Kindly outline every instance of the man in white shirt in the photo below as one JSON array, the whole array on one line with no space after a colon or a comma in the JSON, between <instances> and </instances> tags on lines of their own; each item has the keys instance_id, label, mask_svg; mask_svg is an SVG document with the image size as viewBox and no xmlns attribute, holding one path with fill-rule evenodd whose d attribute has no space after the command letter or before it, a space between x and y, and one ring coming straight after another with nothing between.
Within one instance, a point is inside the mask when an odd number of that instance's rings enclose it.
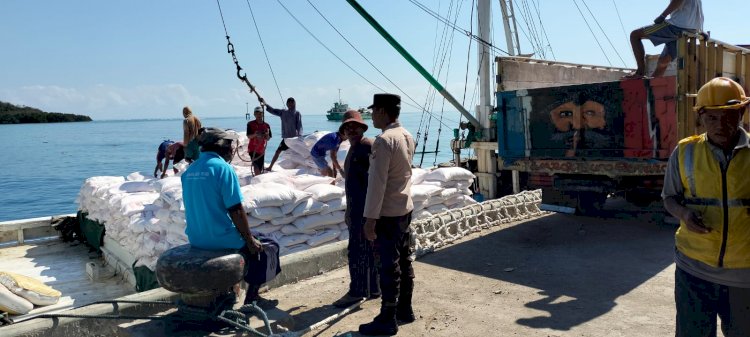
<instances>
[{"instance_id":1,"label":"man in white shirt","mask_svg":"<svg viewBox=\"0 0 750 337\"><path fill-rule=\"evenodd\" d=\"M631 32L630 39L637 66L636 71L624 78L643 78L645 74L645 53L642 39L649 39L656 46L666 44L659 58L657 66L651 77L659 77L663 75L669 63L677 57L677 40L682 36L683 32L702 33L704 20L701 0L670 0L669 6L654 20L654 24L639 28Z\"/></svg>"}]
</instances>

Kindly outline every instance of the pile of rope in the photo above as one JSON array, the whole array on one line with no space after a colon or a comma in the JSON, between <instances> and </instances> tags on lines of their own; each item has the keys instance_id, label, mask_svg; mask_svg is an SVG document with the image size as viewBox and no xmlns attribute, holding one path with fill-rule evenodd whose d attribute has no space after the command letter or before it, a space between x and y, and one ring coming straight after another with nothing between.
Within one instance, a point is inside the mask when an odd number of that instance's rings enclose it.
<instances>
[{"instance_id":1,"label":"pile of rope","mask_svg":"<svg viewBox=\"0 0 750 337\"><path fill-rule=\"evenodd\" d=\"M426 219L418 220L412 223L416 238L416 256L422 256L474 232L478 232L499 225L537 217L548 213L539 209L541 201L541 190L534 191L524 191L520 193L503 197L499 199L490 200L477 204L449 210L435 215Z\"/></svg>"}]
</instances>

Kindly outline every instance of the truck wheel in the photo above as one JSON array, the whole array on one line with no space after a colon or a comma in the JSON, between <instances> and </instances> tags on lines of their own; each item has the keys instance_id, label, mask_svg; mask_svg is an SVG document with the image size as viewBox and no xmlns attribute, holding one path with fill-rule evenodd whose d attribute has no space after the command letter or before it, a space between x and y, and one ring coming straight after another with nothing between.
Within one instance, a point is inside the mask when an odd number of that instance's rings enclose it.
<instances>
[{"instance_id":1,"label":"truck wheel","mask_svg":"<svg viewBox=\"0 0 750 337\"><path fill-rule=\"evenodd\" d=\"M645 192L637 191L625 191L625 200L630 203L634 204L635 206L642 207L646 207L651 205L655 201L660 199L660 197L657 198L654 194Z\"/></svg>"},{"instance_id":2,"label":"truck wheel","mask_svg":"<svg viewBox=\"0 0 750 337\"><path fill-rule=\"evenodd\" d=\"M595 215L599 214L602 210L605 202L607 198L607 193L603 192L580 191L578 194L576 208L576 213L580 215Z\"/></svg>"}]
</instances>

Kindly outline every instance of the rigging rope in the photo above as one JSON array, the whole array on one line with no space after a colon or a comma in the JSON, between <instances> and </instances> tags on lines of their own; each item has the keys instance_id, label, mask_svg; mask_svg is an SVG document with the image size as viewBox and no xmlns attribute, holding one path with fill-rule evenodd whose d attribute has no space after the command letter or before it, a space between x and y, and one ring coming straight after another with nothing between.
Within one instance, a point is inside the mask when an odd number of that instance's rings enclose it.
<instances>
[{"instance_id":1,"label":"rigging rope","mask_svg":"<svg viewBox=\"0 0 750 337\"><path fill-rule=\"evenodd\" d=\"M581 0L586 8L587 10L590 14L610 45L614 50L616 54L621 61L626 68L628 66L627 65L610 39L602 27L599 23L596 17L590 9L585 0Z\"/></svg>"},{"instance_id":2,"label":"rigging rope","mask_svg":"<svg viewBox=\"0 0 750 337\"><path fill-rule=\"evenodd\" d=\"M377 88L383 92L388 92L384 89L371 81L347 63L327 46L300 21L280 0L276 0L279 4L310 36L330 53L344 65L351 70L361 78L374 87Z\"/></svg>"},{"instance_id":3,"label":"rigging rope","mask_svg":"<svg viewBox=\"0 0 750 337\"><path fill-rule=\"evenodd\" d=\"M255 18L254 13L250 4L249 0L246 0L248 7L250 11L254 26L257 34L270 71L276 87L281 101L284 101L283 96L280 90L275 74L271 65L269 57L264 44Z\"/></svg>"},{"instance_id":4,"label":"rigging rope","mask_svg":"<svg viewBox=\"0 0 750 337\"><path fill-rule=\"evenodd\" d=\"M495 46L488 41L486 41L464 29L452 24L446 19L442 17L424 5L415 0L408 0L418 7L430 15L437 19L441 21L455 30L461 32L470 38L491 48L501 52L506 55L510 55L508 52Z\"/></svg>"},{"instance_id":5,"label":"rigging rope","mask_svg":"<svg viewBox=\"0 0 750 337\"><path fill-rule=\"evenodd\" d=\"M614 7L616 12L624 35L628 44L630 43L628 33L627 33L621 18L621 16L615 0L612 0Z\"/></svg>"},{"instance_id":6,"label":"rigging rope","mask_svg":"<svg viewBox=\"0 0 750 337\"><path fill-rule=\"evenodd\" d=\"M386 75L376 66L352 43L340 32L320 10L309 0L306 0L313 8L331 27L336 33L366 61L374 69L381 75L392 85L400 92L416 105L412 105L407 102L403 102L406 104L423 111L427 111L425 107L420 105L418 102L402 89ZM380 88L379 88L381 91L386 91Z\"/></svg>"},{"instance_id":7,"label":"rigging rope","mask_svg":"<svg viewBox=\"0 0 750 337\"><path fill-rule=\"evenodd\" d=\"M246 74L241 74L242 68L239 64L235 51L234 46L230 40L223 15L219 0L217 0L217 5L219 10L222 23L227 41L227 52L231 55L234 62L236 66L236 76L244 83L249 87L251 93L255 93L258 100L263 107L262 99L260 95L257 91L255 87L249 81Z\"/></svg>"},{"instance_id":8,"label":"rigging rope","mask_svg":"<svg viewBox=\"0 0 750 337\"><path fill-rule=\"evenodd\" d=\"M585 17L579 6L575 0L572 0L579 12L586 25L594 38L596 42L603 54L609 65L612 66L612 64L610 60L599 41Z\"/></svg>"},{"instance_id":9,"label":"rigging rope","mask_svg":"<svg viewBox=\"0 0 750 337\"><path fill-rule=\"evenodd\" d=\"M532 0L532 4L534 5L542 32L544 38L547 42L547 48L549 48L550 52L552 55L553 60L557 60L554 54L554 51L552 47L546 32L541 15L540 9L539 8L541 7L538 3L539 0Z\"/></svg>"}]
</instances>

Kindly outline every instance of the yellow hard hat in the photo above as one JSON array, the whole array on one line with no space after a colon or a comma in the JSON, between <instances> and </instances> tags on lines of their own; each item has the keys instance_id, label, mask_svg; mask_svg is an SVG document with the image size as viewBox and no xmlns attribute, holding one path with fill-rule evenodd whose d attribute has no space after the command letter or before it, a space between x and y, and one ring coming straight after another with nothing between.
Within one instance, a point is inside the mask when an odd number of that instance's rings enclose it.
<instances>
[{"instance_id":1,"label":"yellow hard hat","mask_svg":"<svg viewBox=\"0 0 750 337\"><path fill-rule=\"evenodd\" d=\"M741 85L731 79L724 77L717 77L704 84L698 91L696 103L693 109L695 112L699 112L703 109L735 109L740 108L750 103L750 98L745 95L745 92Z\"/></svg>"}]
</instances>

